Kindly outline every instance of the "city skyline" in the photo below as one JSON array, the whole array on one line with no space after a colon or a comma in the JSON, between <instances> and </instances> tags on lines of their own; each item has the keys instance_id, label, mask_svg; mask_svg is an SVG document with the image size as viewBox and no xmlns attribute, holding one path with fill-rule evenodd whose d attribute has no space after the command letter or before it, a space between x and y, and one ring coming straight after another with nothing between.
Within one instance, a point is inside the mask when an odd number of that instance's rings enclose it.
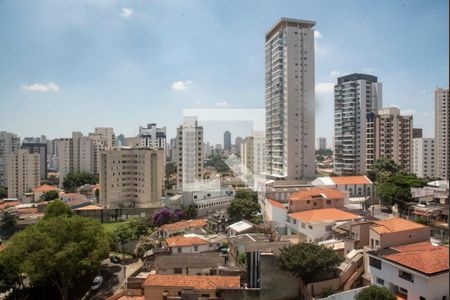
<instances>
[{"instance_id":1,"label":"city skyline","mask_svg":"<svg viewBox=\"0 0 450 300\"><path fill-rule=\"evenodd\" d=\"M356 72L364 72L378 77L383 84L384 107L399 106L403 113L414 113L414 127L424 128L424 137L432 137L434 133L434 87L448 88L448 27L441 24L448 21L448 5L447 1L421 2L358 2L351 6L342 6L329 0L319 3L305 2L285 2L281 5L265 2L255 12L253 2L206 3L194 2L136 2L131 4L103 1L96 3L77 1L68 6L50 1L42 1L37 4L30 1L0 3L0 34L3 46L0 53L0 110L9 112L7 117L0 120L0 129L19 134L20 138L44 134L51 138L70 137L73 130L87 133L93 127L113 127L116 135L136 136L140 125L150 122L167 127L167 136L173 138L177 127L182 121L183 108L264 108L264 32L282 16L315 20L316 110L316 135L332 140L333 112L333 87L337 77ZM22 120L29 120L48 112L52 118L42 118L32 126ZM216 140L205 140L220 144L223 132L218 132ZM332 13L320 9L325 3ZM233 136L245 135L231 131ZM209 26L200 26L206 20Z\"/></svg>"}]
</instances>

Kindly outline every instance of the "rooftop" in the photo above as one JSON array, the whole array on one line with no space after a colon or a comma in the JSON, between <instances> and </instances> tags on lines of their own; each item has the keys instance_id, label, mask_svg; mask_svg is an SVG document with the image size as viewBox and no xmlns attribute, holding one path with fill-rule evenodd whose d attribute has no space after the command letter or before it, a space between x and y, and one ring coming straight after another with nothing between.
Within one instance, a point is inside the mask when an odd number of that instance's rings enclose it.
<instances>
[{"instance_id":1,"label":"rooftop","mask_svg":"<svg viewBox=\"0 0 450 300\"><path fill-rule=\"evenodd\" d=\"M427 242L422 242L420 243L388 248L392 251L385 251L384 253L377 251L370 252L386 259L425 274L430 275L449 270L449 250L448 246L441 246Z\"/></svg>"},{"instance_id":2,"label":"rooftop","mask_svg":"<svg viewBox=\"0 0 450 300\"><path fill-rule=\"evenodd\" d=\"M323 221L341 221L345 220L358 219L362 218L361 216L341 210L334 208L327 208L323 209L316 209L298 212L289 214L289 216L297 220L300 220L307 223Z\"/></svg>"},{"instance_id":3,"label":"rooftop","mask_svg":"<svg viewBox=\"0 0 450 300\"><path fill-rule=\"evenodd\" d=\"M46 192L54 190L57 190L57 187L56 186L48 185L45 184L34 188L33 187L33 192L39 191L40 192Z\"/></svg>"},{"instance_id":4,"label":"rooftop","mask_svg":"<svg viewBox=\"0 0 450 300\"><path fill-rule=\"evenodd\" d=\"M156 269L160 268L186 268L184 267L193 268L206 268L222 266L224 265L224 258L220 256L220 252L215 252L192 253L177 253L170 255L159 255L155 258L154 265Z\"/></svg>"},{"instance_id":5,"label":"rooftop","mask_svg":"<svg viewBox=\"0 0 450 300\"><path fill-rule=\"evenodd\" d=\"M345 193L333 188L321 187L316 187L314 188L306 188L292 194L288 199L291 201L303 201L319 199L330 199L345 198L346 194Z\"/></svg>"},{"instance_id":6,"label":"rooftop","mask_svg":"<svg viewBox=\"0 0 450 300\"><path fill-rule=\"evenodd\" d=\"M79 207L81 208L77 208L74 210L99 210L103 209L103 207L95 205L86 205L88 206Z\"/></svg>"},{"instance_id":7,"label":"rooftop","mask_svg":"<svg viewBox=\"0 0 450 300\"><path fill-rule=\"evenodd\" d=\"M183 229L198 228L199 228L203 227L208 225L204 219L194 219L192 220L182 221L170 224L167 224L160 227L159 230L171 231Z\"/></svg>"},{"instance_id":8,"label":"rooftop","mask_svg":"<svg viewBox=\"0 0 450 300\"><path fill-rule=\"evenodd\" d=\"M269 204L278 208L286 210L287 208L286 206L279 202L271 199L267 199L268 201L268 203L271 203Z\"/></svg>"},{"instance_id":9,"label":"rooftop","mask_svg":"<svg viewBox=\"0 0 450 300\"><path fill-rule=\"evenodd\" d=\"M244 220L231 224L231 225L227 227L234 231L239 232L237 233L245 231L254 227L254 224Z\"/></svg>"},{"instance_id":10,"label":"rooftop","mask_svg":"<svg viewBox=\"0 0 450 300\"><path fill-rule=\"evenodd\" d=\"M372 181L366 176L332 176L334 177L330 177L333 182L338 185L345 184L372 184Z\"/></svg>"},{"instance_id":11,"label":"rooftop","mask_svg":"<svg viewBox=\"0 0 450 300\"><path fill-rule=\"evenodd\" d=\"M144 286L173 287L188 287L196 289L209 290L215 290L219 288L240 288L240 276L220 276L198 275L174 275L150 274L144 284Z\"/></svg>"},{"instance_id":12,"label":"rooftop","mask_svg":"<svg viewBox=\"0 0 450 300\"><path fill-rule=\"evenodd\" d=\"M176 237L172 237L166 238L166 243L167 243L169 247L179 247L188 246L199 245L208 244L208 241L197 236L174 236Z\"/></svg>"},{"instance_id":13,"label":"rooftop","mask_svg":"<svg viewBox=\"0 0 450 300\"><path fill-rule=\"evenodd\" d=\"M403 219L404 218L391 218L393 219L388 219L384 220L374 221L374 224L371 226L377 233L382 234L386 234L405 231L418 229L423 228L428 226L411 221Z\"/></svg>"}]
</instances>

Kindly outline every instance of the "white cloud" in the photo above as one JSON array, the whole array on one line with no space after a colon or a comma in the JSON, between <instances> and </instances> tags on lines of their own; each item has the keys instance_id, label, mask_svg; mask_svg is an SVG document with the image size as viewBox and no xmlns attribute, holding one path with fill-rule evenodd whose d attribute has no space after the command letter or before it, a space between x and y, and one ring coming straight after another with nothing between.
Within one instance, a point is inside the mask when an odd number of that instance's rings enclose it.
<instances>
[{"instance_id":1,"label":"white cloud","mask_svg":"<svg viewBox=\"0 0 450 300\"><path fill-rule=\"evenodd\" d=\"M334 86L335 84L331 82L324 82L316 84L315 89L316 93L333 93L334 91Z\"/></svg>"},{"instance_id":2,"label":"white cloud","mask_svg":"<svg viewBox=\"0 0 450 300\"><path fill-rule=\"evenodd\" d=\"M225 107L229 106L229 103L226 101L221 101L223 102L218 102L217 101L216 106L221 107Z\"/></svg>"},{"instance_id":3,"label":"white cloud","mask_svg":"<svg viewBox=\"0 0 450 300\"><path fill-rule=\"evenodd\" d=\"M411 115L416 114L416 110L412 109L407 109L405 110L401 110L401 115Z\"/></svg>"},{"instance_id":4,"label":"white cloud","mask_svg":"<svg viewBox=\"0 0 450 300\"><path fill-rule=\"evenodd\" d=\"M315 30L314 33L314 37L315 39L319 39L323 37L322 36L321 33L317 30Z\"/></svg>"},{"instance_id":5,"label":"white cloud","mask_svg":"<svg viewBox=\"0 0 450 300\"><path fill-rule=\"evenodd\" d=\"M330 73L331 76L333 77L337 77L341 75L342 74L341 71L337 70L332 70Z\"/></svg>"},{"instance_id":6,"label":"white cloud","mask_svg":"<svg viewBox=\"0 0 450 300\"><path fill-rule=\"evenodd\" d=\"M172 90L179 91L183 90L187 90L188 86L193 82L190 80L186 80L188 81L177 81L173 82L171 86Z\"/></svg>"},{"instance_id":7,"label":"white cloud","mask_svg":"<svg viewBox=\"0 0 450 300\"><path fill-rule=\"evenodd\" d=\"M130 8L124 7L121 12L121 16L125 18L129 18L134 14L134 10L133 10Z\"/></svg>"},{"instance_id":8,"label":"white cloud","mask_svg":"<svg viewBox=\"0 0 450 300\"><path fill-rule=\"evenodd\" d=\"M316 42L315 49L316 54L327 54L328 52L328 48L319 46L319 44L318 46Z\"/></svg>"},{"instance_id":9,"label":"white cloud","mask_svg":"<svg viewBox=\"0 0 450 300\"><path fill-rule=\"evenodd\" d=\"M60 88L59 87L56 83L52 82L45 83L47 84L38 83L27 85L23 85L22 88L23 90L31 92L40 92L44 93L49 92L58 92Z\"/></svg>"}]
</instances>

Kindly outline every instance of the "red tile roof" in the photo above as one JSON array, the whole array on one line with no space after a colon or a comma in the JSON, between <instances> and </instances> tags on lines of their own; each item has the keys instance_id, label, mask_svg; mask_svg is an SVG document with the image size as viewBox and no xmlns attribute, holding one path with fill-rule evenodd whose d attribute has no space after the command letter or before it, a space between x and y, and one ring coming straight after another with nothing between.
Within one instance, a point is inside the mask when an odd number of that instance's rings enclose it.
<instances>
[{"instance_id":1,"label":"red tile roof","mask_svg":"<svg viewBox=\"0 0 450 300\"><path fill-rule=\"evenodd\" d=\"M54 190L57 190L57 187L56 186L48 185L45 184L34 188L33 187L33 192L39 191L40 192L46 192Z\"/></svg>"},{"instance_id":2,"label":"red tile roof","mask_svg":"<svg viewBox=\"0 0 450 300\"><path fill-rule=\"evenodd\" d=\"M319 199L335 199L346 198L346 193L342 192L337 189L324 187L317 187L313 188L306 188L297 192L293 193L288 199L291 201L303 201Z\"/></svg>"},{"instance_id":3,"label":"red tile roof","mask_svg":"<svg viewBox=\"0 0 450 300\"><path fill-rule=\"evenodd\" d=\"M384 258L421 272L427 274L432 274L449 270L449 250L448 246L442 246L434 245L429 242L423 242L421 243L395 247L390 247L393 249L400 252L395 254L385 255Z\"/></svg>"},{"instance_id":4,"label":"red tile roof","mask_svg":"<svg viewBox=\"0 0 450 300\"><path fill-rule=\"evenodd\" d=\"M121 296L122 297L115 299L118 300L145 300L144 296L132 296L125 295Z\"/></svg>"},{"instance_id":5,"label":"red tile roof","mask_svg":"<svg viewBox=\"0 0 450 300\"><path fill-rule=\"evenodd\" d=\"M411 221L403 219L404 218L394 218L390 219L375 221L373 225L371 226L373 230L380 234L386 234L411 230L419 229L423 228L428 227L428 226Z\"/></svg>"},{"instance_id":6,"label":"red tile roof","mask_svg":"<svg viewBox=\"0 0 450 300\"><path fill-rule=\"evenodd\" d=\"M347 184L372 184L371 180L366 176L332 176L334 177L330 177L333 182L338 185Z\"/></svg>"},{"instance_id":7,"label":"red tile roof","mask_svg":"<svg viewBox=\"0 0 450 300\"><path fill-rule=\"evenodd\" d=\"M276 207L279 208L286 210L287 210L287 207L285 206L281 203L277 201L271 199L267 199L268 201L271 205Z\"/></svg>"},{"instance_id":8,"label":"red tile roof","mask_svg":"<svg viewBox=\"0 0 450 300\"><path fill-rule=\"evenodd\" d=\"M171 275L153 274L148 276L143 286L173 287L187 287L194 288L200 290L215 290L219 288L240 288L240 276L221 276L199 275Z\"/></svg>"},{"instance_id":9,"label":"red tile roof","mask_svg":"<svg viewBox=\"0 0 450 300\"><path fill-rule=\"evenodd\" d=\"M188 246L201 245L208 244L208 241L205 240L196 236L174 236L176 237L172 237L166 238L166 241L169 247L181 247Z\"/></svg>"},{"instance_id":10,"label":"red tile roof","mask_svg":"<svg viewBox=\"0 0 450 300\"><path fill-rule=\"evenodd\" d=\"M289 214L289 216L295 219L303 221L308 223L320 221L338 221L356 219L362 218L361 216L341 210L334 208L326 208L324 209L316 209L298 212Z\"/></svg>"},{"instance_id":11,"label":"red tile roof","mask_svg":"<svg viewBox=\"0 0 450 300\"><path fill-rule=\"evenodd\" d=\"M88 206L79 207L81 208L77 208L74 210L102 210L103 208L103 207L95 205L86 205Z\"/></svg>"},{"instance_id":12,"label":"red tile roof","mask_svg":"<svg viewBox=\"0 0 450 300\"><path fill-rule=\"evenodd\" d=\"M9 207L13 207L21 203L18 201L6 201L0 204L0 210L2 210Z\"/></svg>"},{"instance_id":13,"label":"red tile roof","mask_svg":"<svg viewBox=\"0 0 450 300\"><path fill-rule=\"evenodd\" d=\"M178 230L182 229L201 228L207 225L206 221L203 219L196 219L192 220L182 221L170 224L167 224L160 227L159 230L170 231Z\"/></svg>"}]
</instances>

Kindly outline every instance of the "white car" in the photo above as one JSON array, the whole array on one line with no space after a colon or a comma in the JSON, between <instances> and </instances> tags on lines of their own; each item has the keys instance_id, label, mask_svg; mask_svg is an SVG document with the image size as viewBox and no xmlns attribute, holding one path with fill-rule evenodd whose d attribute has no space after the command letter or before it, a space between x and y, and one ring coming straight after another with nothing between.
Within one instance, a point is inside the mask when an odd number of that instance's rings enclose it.
<instances>
[{"instance_id":1,"label":"white car","mask_svg":"<svg viewBox=\"0 0 450 300\"><path fill-rule=\"evenodd\" d=\"M103 281L103 277L101 276L96 276L94 279L93 283L91 287L91 290L97 290L101 285Z\"/></svg>"}]
</instances>

